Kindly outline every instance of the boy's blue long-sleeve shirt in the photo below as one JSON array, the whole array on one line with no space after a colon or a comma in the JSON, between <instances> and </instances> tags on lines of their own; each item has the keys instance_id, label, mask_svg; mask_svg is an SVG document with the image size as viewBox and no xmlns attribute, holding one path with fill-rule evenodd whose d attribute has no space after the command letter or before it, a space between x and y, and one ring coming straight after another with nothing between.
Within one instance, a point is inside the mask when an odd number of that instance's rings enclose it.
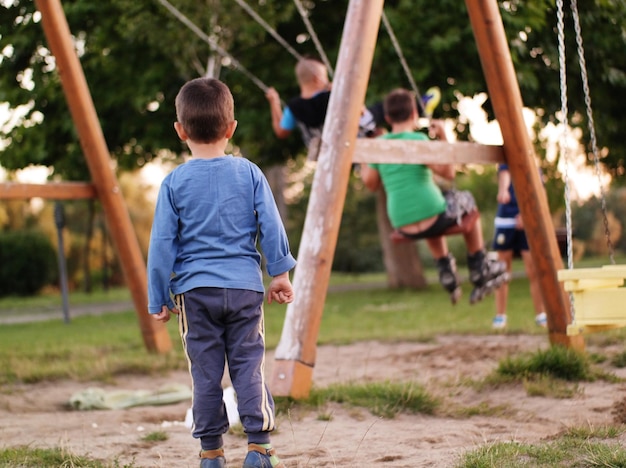
<instances>
[{"instance_id":1,"label":"boy's blue long-sleeve shirt","mask_svg":"<svg viewBox=\"0 0 626 468\"><path fill-rule=\"evenodd\" d=\"M193 159L178 167L165 177L159 191L151 234L147 265L148 279L148 311L152 314L160 312L163 305L174 306L170 293L180 294L198 287L213 287L233 289L245 289L264 292L260 253L257 249L257 240L266 259L267 272L272 277L291 270L297 264L290 251L287 236L268 182L258 166L244 158L227 156L210 159Z\"/></svg>"}]
</instances>

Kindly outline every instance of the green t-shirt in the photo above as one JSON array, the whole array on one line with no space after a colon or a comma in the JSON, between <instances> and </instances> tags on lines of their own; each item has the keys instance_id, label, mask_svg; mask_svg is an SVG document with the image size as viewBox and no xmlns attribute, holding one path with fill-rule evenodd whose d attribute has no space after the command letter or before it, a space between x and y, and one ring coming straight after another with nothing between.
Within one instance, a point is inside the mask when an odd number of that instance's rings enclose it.
<instances>
[{"instance_id":1,"label":"green t-shirt","mask_svg":"<svg viewBox=\"0 0 626 468\"><path fill-rule=\"evenodd\" d=\"M418 164L383 164L378 163L369 165L379 172L387 197L387 211L391 224L395 229L445 212L446 206L445 199L440 189L433 180L432 172L426 165ZM424 134L419 132L388 133L380 137L384 139L425 140L429 138Z\"/></svg>"}]
</instances>

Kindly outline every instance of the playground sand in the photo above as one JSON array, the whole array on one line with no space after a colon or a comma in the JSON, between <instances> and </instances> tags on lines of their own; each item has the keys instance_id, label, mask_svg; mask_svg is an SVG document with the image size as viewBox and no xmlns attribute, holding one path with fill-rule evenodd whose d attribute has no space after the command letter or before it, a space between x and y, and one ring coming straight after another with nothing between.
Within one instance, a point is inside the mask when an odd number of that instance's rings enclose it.
<instances>
[{"instance_id":1,"label":"playground sand","mask_svg":"<svg viewBox=\"0 0 626 468\"><path fill-rule=\"evenodd\" d=\"M336 404L317 409L300 409L278 418L279 428L273 436L273 443L288 467L453 467L463 454L486 444L511 441L535 443L560 433L570 427L594 427L626 421L626 384L602 381L578 383L575 397L560 399L528 395L522 384L481 388L468 384L469 379L481 379L495 370L500 360L510 355L547 348L548 342L544 335L516 335L496 334L487 336L442 336L430 343L390 343L366 342L343 346L319 347L313 385L322 387L335 382L416 381L444 402L434 415L401 414L392 419L377 418L365 409ZM175 372L163 377L127 376L118 378L114 385L68 381L4 388L0 395L0 446L60 447L73 453L106 460L117 466L150 467L197 467L199 446L183 423L189 405L188 401L165 406L137 407L121 410L75 411L66 407L70 396L89 387L97 386L112 390L152 390L168 383L190 383L186 372ZM226 434L224 443L229 467L242 466L246 442L240 434ZM588 347L588 351L608 356L623 352L623 346L601 348ZM166 441L148 442L141 439L157 430L168 435ZM494 409L473 417L463 410L481 405ZM626 379L626 369L616 369L606 362L606 370ZM267 352L268 376L273 364L273 353ZM622 434L621 442L626 445L626 437Z\"/></svg>"}]
</instances>

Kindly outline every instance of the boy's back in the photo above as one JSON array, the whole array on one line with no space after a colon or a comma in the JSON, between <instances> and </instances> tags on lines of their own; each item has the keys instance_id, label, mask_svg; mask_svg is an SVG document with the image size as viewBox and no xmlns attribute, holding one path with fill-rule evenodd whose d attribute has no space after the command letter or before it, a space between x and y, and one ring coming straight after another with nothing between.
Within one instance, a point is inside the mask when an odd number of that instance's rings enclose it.
<instances>
[{"instance_id":1,"label":"boy's back","mask_svg":"<svg viewBox=\"0 0 626 468\"><path fill-rule=\"evenodd\" d=\"M289 250L286 241L281 243L282 250L274 246L283 239L280 218L270 190L259 168L246 159L229 156L210 159L193 159L178 167L164 179L154 217L160 221L154 225L153 240L177 238L177 252L171 251L160 252L151 258L151 264L173 264L175 276L170 285L173 293L177 294L196 287L212 287L248 289L260 292L264 291L260 266L261 257L256 248L258 220L273 220L264 226L262 243L268 264L268 272L272 273L275 262L284 257Z\"/></svg>"}]
</instances>

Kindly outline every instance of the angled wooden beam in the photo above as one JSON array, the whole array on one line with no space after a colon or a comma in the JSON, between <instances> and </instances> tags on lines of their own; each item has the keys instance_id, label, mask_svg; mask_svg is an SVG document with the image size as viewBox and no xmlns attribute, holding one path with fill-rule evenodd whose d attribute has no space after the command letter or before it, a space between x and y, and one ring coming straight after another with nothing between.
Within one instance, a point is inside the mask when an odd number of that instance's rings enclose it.
<instances>
[{"instance_id":1,"label":"angled wooden beam","mask_svg":"<svg viewBox=\"0 0 626 468\"><path fill-rule=\"evenodd\" d=\"M78 182L48 183L42 184L20 183L9 183L0 183L0 200L8 200L27 199L39 197L40 198L56 200L68 200L97 198L97 193L94 185L90 183Z\"/></svg>"},{"instance_id":2,"label":"angled wooden beam","mask_svg":"<svg viewBox=\"0 0 626 468\"><path fill-rule=\"evenodd\" d=\"M282 335L275 352L275 361L270 383L273 395L303 398L309 394L316 357L316 344L328 286L351 169L359 118L365 97L383 6L383 0L350 0L341 40L340 51L322 137L321 149L313 182L294 277L295 301L288 305Z\"/></svg>"},{"instance_id":3,"label":"angled wooden beam","mask_svg":"<svg viewBox=\"0 0 626 468\"><path fill-rule=\"evenodd\" d=\"M59 0L36 0L35 2L42 15L42 24L50 49L55 57L56 65L74 124L76 127L98 197L102 204L108 226L118 254L127 283L133 299L145 345L149 351L166 352L171 350L171 341L165 324L156 321L150 317L147 311L147 275L145 262L117 179L112 169L110 156L81 65L76 53L64 12Z\"/></svg>"},{"instance_id":4,"label":"angled wooden beam","mask_svg":"<svg viewBox=\"0 0 626 468\"><path fill-rule=\"evenodd\" d=\"M535 265L548 318L548 329L551 343L584 350L584 342L581 337L571 337L567 335L567 327L572 319L568 297L557 277L557 270L564 268L554 233L555 229L552 222L545 192L539 176L534 149L527 132L522 112L523 104L498 4L496 0L466 0L467 7L489 93L495 115L502 132L504 153L509 167L533 260Z\"/></svg>"},{"instance_id":5,"label":"angled wooden beam","mask_svg":"<svg viewBox=\"0 0 626 468\"><path fill-rule=\"evenodd\" d=\"M358 163L431 164L495 164L504 162L504 155L502 146L484 145L468 142L419 141L411 140L390 140L361 138L356 140L356 144L353 161Z\"/></svg>"}]
</instances>

